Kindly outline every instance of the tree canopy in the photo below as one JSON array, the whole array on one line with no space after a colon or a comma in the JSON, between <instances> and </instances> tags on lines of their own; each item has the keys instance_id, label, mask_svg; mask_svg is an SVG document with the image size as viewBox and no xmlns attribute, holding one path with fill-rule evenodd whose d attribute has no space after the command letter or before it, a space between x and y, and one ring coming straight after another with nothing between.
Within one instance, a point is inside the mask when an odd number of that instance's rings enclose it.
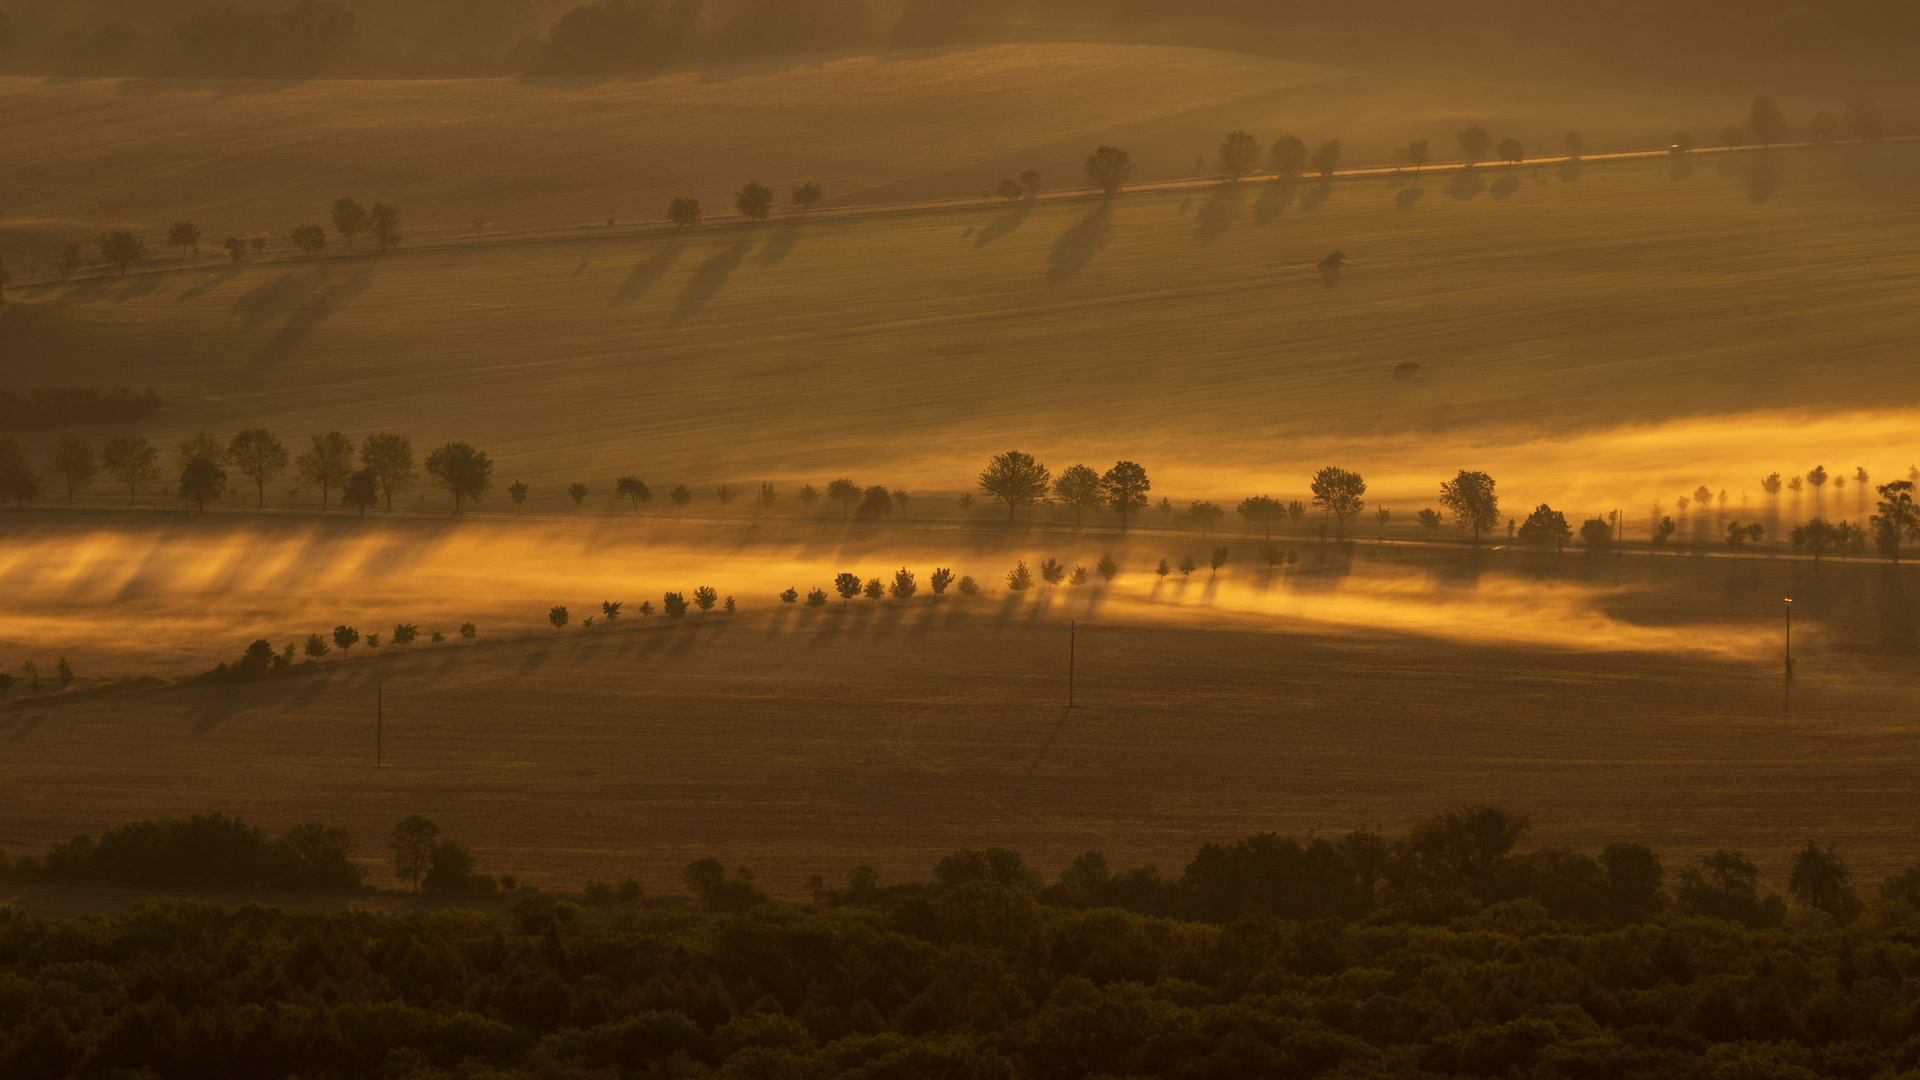
<instances>
[{"instance_id":1,"label":"tree canopy","mask_svg":"<svg viewBox=\"0 0 1920 1080\"><path fill-rule=\"evenodd\" d=\"M980 488L986 493L1004 502L1009 510L1009 521L1013 521L1018 507L1038 500L1048 492L1050 471L1030 454L1015 449L994 456L980 474L978 480Z\"/></svg>"},{"instance_id":2,"label":"tree canopy","mask_svg":"<svg viewBox=\"0 0 1920 1080\"><path fill-rule=\"evenodd\" d=\"M1366 507L1362 497L1367 489L1364 480L1359 473L1328 465L1315 473L1310 483L1313 503L1336 518L1339 537L1344 538L1344 522L1361 512Z\"/></svg>"},{"instance_id":3,"label":"tree canopy","mask_svg":"<svg viewBox=\"0 0 1920 1080\"><path fill-rule=\"evenodd\" d=\"M1470 532L1476 545L1484 533L1498 527L1499 511L1494 479L1484 472L1460 470L1455 479L1440 484L1440 503L1452 513L1457 524Z\"/></svg>"},{"instance_id":4,"label":"tree canopy","mask_svg":"<svg viewBox=\"0 0 1920 1080\"><path fill-rule=\"evenodd\" d=\"M1126 150L1113 145L1102 145L1091 154L1085 164L1085 173L1094 185L1109 195L1116 193L1130 180L1134 172L1134 163Z\"/></svg>"},{"instance_id":5,"label":"tree canopy","mask_svg":"<svg viewBox=\"0 0 1920 1080\"><path fill-rule=\"evenodd\" d=\"M430 453L424 462L425 472L454 499L456 514L461 512L465 503L482 499L490 489L493 463L486 455L464 442L450 442Z\"/></svg>"}]
</instances>

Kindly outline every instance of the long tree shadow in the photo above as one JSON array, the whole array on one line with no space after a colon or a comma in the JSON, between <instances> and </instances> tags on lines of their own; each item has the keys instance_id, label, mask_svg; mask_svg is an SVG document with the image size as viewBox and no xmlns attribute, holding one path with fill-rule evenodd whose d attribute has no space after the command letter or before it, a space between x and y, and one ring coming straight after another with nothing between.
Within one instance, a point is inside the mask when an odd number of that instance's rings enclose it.
<instances>
[{"instance_id":1,"label":"long tree shadow","mask_svg":"<svg viewBox=\"0 0 1920 1080\"><path fill-rule=\"evenodd\" d=\"M974 244L975 249L982 247L1016 230L1024 221L1031 211L1033 204L1031 199L1023 198L994 220L979 230L975 237Z\"/></svg>"},{"instance_id":2,"label":"long tree shadow","mask_svg":"<svg viewBox=\"0 0 1920 1080\"><path fill-rule=\"evenodd\" d=\"M236 263L211 275L204 281L183 291L175 300L184 301L196 299L238 275L244 270Z\"/></svg>"},{"instance_id":3,"label":"long tree shadow","mask_svg":"<svg viewBox=\"0 0 1920 1080\"><path fill-rule=\"evenodd\" d=\"M1448 196L1459 201L1469 201L1478 196L1485 188L1485 183L1478 169L1468 168L1458 171L1444 189Z\"/></svg>"},{"instance_id":4,"label":"long tree shadow","mask_svg":"<svg viewBox=\"0 0 1920 1080\"><path fill-rule=\"evenodd\" d=\"M1489 188L1489 194L1496 200L1502 200L1517 192L1520 186L1519 176L1509 171L1499 177Z\"/></svg>"},{"instance_id":5,"label":"long tree shadow","mask_svg":"<svg viewBox=\"0 0 1920 1080\"><path fill-rule=\"evenodd\" d=\"M650 257L639 261L620 286L609 303L610 308L639 300L666 274L683 250L677 236L670 239L665 247Z\"/></svg>"},{"instance_id":6,"label":"long tree shadow","mask_svg":"<svg viewBox=\"0 0 1920 1080\"><path fill-rule=\"evenodd\" d=\"M1395 193L1395 205L1397 210L1404 212L1413 210L1417 202L1424 194L1424 189L1416 186L1402 189Z\"/></svg>"},{"instance_id":7,"label":"long tree shadow","mask_svg":"<svg viewBox=\"0 0 1920 1080\"><path fill-rule=\"evenodd\" d=\"M1322 179L1315 183L1308 185L1300 198L1302 212L1310 212L1326 202L1330 197L1332 190L1331 182L1326 179Z\"/></svg>"},{"instance_id":8,"label":"long tree shadow","mask_svg":"<svg viewBox=\"0 0 1920 1080\"><path fill-rule=\"evenodd\" d=\"M331 277L331 271L323 266L307 270L289 272L254 287L235 299L230 306L230 312L241 319L244 327L251 327L292 312L317 290L325 286Z\"/></svg>"},{"instance_id":9,"label":"long tree shadow","mask_svg":"<svg viewBox=\"0 0 1920 1080\"><path fill-rule=\"evenodd\" d=\"M1291 205L1296 197L1300 185L1298 179L1288 178L1265 183L1260 195L1253 205L1252 216L1256 222L1267 222L1279 217L1287 206Z\"/></svg>"},{"instance_id":10,"label":"long tree shadow","mask_svg":"<svg viewBox=\"0 0 1920 1080\"><path fill-rule=\"evenodd\" d=\"M800 218L789 218L782 221L775 229L766 246L760 254L758 261L761 266L769 268L776 266L796 248L802 229Z\"/></svg>"},{"instance_id":11,"label":"long tree shadow","mask_svg":"<svg viewBox=\"0 0 1920 1080\"><path fill-rule=\"evenodd\" d=\"M1577 181L1581 176L1583 169L1582 161L1578 158L1570 158L1560 164L1557 170L1557 175L1560 182L1565 183L1571 183Z\"/></svg>"},{"instance_id":12,"label":"long tree shadow","mask_svg":"<svg viewBox=\"0 0 1920 1080\"><path fill-rule=\"evenodd\" d=\"M1104 200L1091 214L1064 232L1056 240L1048 256L1048 283L1055 285L1062 284L1077 274L1110 242L1113 217L1113 203Z\"/></svg>"},{"instance_id":13,"label":"long tree shadow","mask_svg":"<svg viewBox=\"0 0 1920 1080\"><path fill-rule=\"evenodd\" d=\"M1193 240L1195 244L1208 244L1224 235L1241 214L1241 189L1237 183L1220 186L1196 213Z\"/></svg>"},{"instance_id":14,"label":"long tree shadow","mask_svg":"<svg viewBox=\"0 0 1920 1080\"><path fill-rule=\"evenodd\" d=\"M685 286L670 318L670 325L679 325L698 313L717 296L730 276L743 261L749 249L751 241L749 237L743 237L732 246L708 259L694 273Z\"/></svg>"},{"instance_id":15,"label":"long tree shadow","mask_svg":"<svg viewBox=\"0 0 1920 1080\"><path fill-rule=\"evenodd\" d=\"M365 290L373 278L374 268L369 263L336 283L329 283L313 292L294 309L282 325L263 346L255 365L279 359L291 352L317 327L335 314L353 298Z\"/></svg>"}]
</instances>

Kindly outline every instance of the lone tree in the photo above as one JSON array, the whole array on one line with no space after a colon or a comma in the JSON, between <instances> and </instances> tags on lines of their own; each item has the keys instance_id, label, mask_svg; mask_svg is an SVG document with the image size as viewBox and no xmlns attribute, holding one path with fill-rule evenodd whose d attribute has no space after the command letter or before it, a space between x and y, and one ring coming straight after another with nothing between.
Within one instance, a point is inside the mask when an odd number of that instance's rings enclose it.
<instances>
[{"instance_id":1,"label":"lone tree","mask_svg":"<svg viewBox=\"0 0 1920 1080\"><path fill-rule=\"evenodd\" d=\"M1366 484L1359 473L1328 465L1315 473L1309 485L1314 504L1336 518L1338 537L1344 539L1344 522L1362 511L1365 505L1361 497L1366 492Z\"/></svg>"},{"instance_id":2,"label":"lone tree","mask_svg":"<svg viewBox=\"0 0 1920 1080\"><path fill-rule=\"evenodd\" d=\"M1499 512L1494 480L1486 472L1460 470L1455 479L1440 484L1440 502L1454 517L1457 524L1471 532L1476 547L1483 532L1498 528Z\"/></svg>"},{"instance_id":3,"label":"lone tree","mask_svg":"<svg viewBox=\"0 0 1920 1080\"><path fill-rule=\"evenodd\" d=\"M343 196L334 203L331 209L331 219L335 229L346 241L351 249L355 237L366 228L369 222L369 213L350 196Z\"/></svg>"},{"instance_id":4,"label":"lone tree","mask_svg":"<svg viewBox=\"0 0 1920 1080\"><path fill-rule=\"evenodd\" d=\"M451 495L455 502L455 513L459 515L466 501L477 501L483 498L490 488L493 463L486 455L463 442L450 442L429 454L424 463L425 470L434 481Z\"/></svg>"},{"instance_id":5,"label":"lone tree","mask_svg":"<svg viewBox=\"0 0 1920 1080\"><path fill-rule=\"evenodd\" d=\"M1310 164L1314 171L1324 178L1333 176L1342 153L1342 147L1339 140L1329 140L1316 147L1313 151Z\"/></svg>"},{"instance_id":6,"label":"lone tree","mask_svg":"<svg viewBox=\"0 0 1920 1080\"><path fill-rule=\"evenodd\" d=\"M67 501L71 505L76 491L87 486L98 472L98 466L90 444L72 433L61 433L48 453L51 470L65 482Z\"/></svg>"},{"instance_id":7,"label":"lone tree","mask_svg":"<svg viewBox=\"0 0 1920 1080\"><path fill-rule=\"evenodd\" d=\"M768 217L771 211L774 195L771 189L757 182L750 182L736 193L735 204L740 213L753 220L762 220Z\"/></svg>"},{"instance_id":8,"label":"lone tree","mask_svg":"<svg viewBox=\"0 0 1920 1080\"><path fill-rule=\"evenodd\" d=\"M1275 141L1270 149L1270 167L1279 176L1298 176L1303 172L1307 164L1307 149L1303 141L1294 135L1284 135Z\"/></svg>"},{"instance_id":9,"label":"lone tree","mask_svg":"<svg viewBox=\"0 0 1920 1080\"><path fill-rule=\"evenodd\" d=\"M367 225L368 231L378 250L383 252L400 243L404 238L400 230L397 208L383 202L376 202L369 212Z\"/></svg>"},{"instance_id":10,"label":"lone tree","mask_svg":"<svg viewBox=\"0 0 1920 1080\"><path fill-rule=\"evenodd\" d=\"M651 501L651 493L646 484L638 478L631 476L623 476L616 483L616 494L629 499L636 515L640 503Z\"/></svg>"},{"instance_id":11,"label":"lone tree","mask_svg":"<svg viewBox=\"0 0 1920 1080\"><path fill-rule=\"evenodd\" d=\"M1491 135L1485 127L1478 125L1472 125L1456 134L1456 138L1463 157L1470 166L1486 158L1493 141Z\"/></svg>"},{"instance_id":12,"label":"lone tree","mask_svg":"<svg viewBox=\"0 0 1920 1080\"><path fill-rule=\"evenodd\" d=\"M266 428L244 429L236 435L229 446L227 456L244 475L256 482L258 492L257 507L264 507L264 486L289 465L289 454L279 440Z\"/></svg>"},{"instance_id":13,"label":"lone tree","mask_svg":"<svg viewBox=\"0 0 1920 1080\"><path fill-rule=\"evenodd\" d=\"M843 519L849 517L853 506L863 498L863 489L856 483L844 477L830 482L827 486L827 497L831 500L841 502L843 506Z\"/></svg>"},{"instance_id":14,"label":"lone tree","mask_svg":"<svg viewBox=\"0 0 1920 1080\"><path fill-rule=\"evenodd\" d=\"M290 234L291 243L303 253L311 255L325 248L327 241L325 232L320 225L304 224L294 227Z\"/></svg>"},{"instance_id":15,"label":"lone tree","mask_svg":"<svg viewBox=\"0 0 1920 1080\"><path fill-rule=\"evenodd\" d=\"M1147 506L1147 493L1152 489L1146 471L1139 464L1129 461L1119 461L1101 477L1101 485L1108 504L1121 517L1121 535L1125 535L1129 517Z\"/></svg>"},{"instance_id":16,"label":"lone tree","mask_svg":"<svg viewBox=\"0 0 1920 1080\"><path fill-rule=\"evenodd\" d=\"M1053 482L1054 498L1073 508L1076 528L1081 526L1085 509L1099 506L1102 500L1100 474L1084 464L1077 464L1064 470Z\"/></svg>"},{"instance_id":17,"label":"lone tree","mask_svg":"<svg viewBox=\"0 0 1920 1080\"><path fill-rule=\"evenodd\" d=\"M574 502L578 511L589 491L588 486L580 482L573 482L566 490L568 495Z\"/></svg>"},{"instance_id":18,"label":"lone tree","mask_svg":"<svg viewBox=\"0 0 1920 1080\"><path fill-rule=\"evenodd\" d=\"M1009 507L1009 522L1013 522L1018 506L1036 501L1047 493L1050 479L1050 471L1031 455L1017 450L1011 450L994 456L979 476L979 486L986 493L1003 501Z\"/></svg>"},{"instance_id":19,"label":"lone tree","mask_svg":"<svg viewBox=\"0 0 1920 1080\"><path fill-rule=\"evenodd\" d=\"M391 510L394 493L403 493L411 488L415 480L414 464L410 440L407 436L390 433L373 433L363 440L360 452L361 464L371 471L384 498L387 510Z\"/></svg>"},{"instance_id":20,"label":"lone tree","mask_svg":"<svg viewBox=\"0 0 1920 1080\"><path fill-rule=\"evenodd\" d=\"M672 200L668 210L668 220L680 228L692 227L699 223L702 213L702 209L699 199L680 197Z\"/></svg>"},{"instance_id":21,"label":"lone tree","mask_svg":"<svg viewBox=\"0 0 1920 1080\"><path fill-rule=\"evenodd\" d=\"M1416 172L1431 160L1428 140L1422 139L1413 140L1400 152L1400 156L1408 163L1412 165Z\"/></svg>"},{"instance_id":22,"label":"lone tree","mask_svg":"<svg viewBox=\"0 0 1920 1080\"><path fill-rule=\"evenodd\" d=\"M1525 544L1539 543L1543 548L1552 548L1557 553L1572 535L1571 529L1562 512L1554 510L1547 504L1541 503L1518 528L1518 538Z\"/></svg>"},{"instance_id":23,"label":"lone tree","mask_svg":"<svg viewBox=\"0 0 1920 1080\"><path fill-rule=\"evenodd\" d=\"M173 223L169 230L167 242L170 246L185 252L190 249L193 256L198 257L198 244L202 236L202 231L189 220L181 220Z\"/></svg>"},{"instance_id":24,"label":"lone tree","mask_svg":"<svg viewBox=\"0 0 1920 1080\"><path fill-rule=\"evenodd\" d=\"M122 277L129 267L147 261L147 252L143 244L132 232L125 230L115 230L101 233L99 244L100 255L103 262L117 266ZM73 261L77 270L77 246L69 251L76 257Z\"/></svg>"},{"instance_id":25,"label":"lone tree","mask_svg":"<svg viewBox=\"0 0 1920 1080\"><path fill-rule=\"evenodd\" d=\"M361 518L365 515L367 509L378 504L379 500L377 475L372 468L364 468L351 474L342 488L342 505L358 508Z\"/></svg>"},{"instance_id":26,"label":"lone tree","mask_svg":"<svg viewBox=\"0 0 1920 1080\"><path fill-rule=\"evenodd\" d=\"M1785 114L1777 102L1767 96L1756 96L1750 106L1746 127L1751 136L1766 148L1773 142L1781 140L1786 135L1787 123Z\"/></svg>"},{"instance_id":27,"label":"lone tree","mask_svg":"<svg viewBox=\"0 0 1920 1080\"><path fill-rule=\"evenodd\" d=\"M1236 511L1251 529L1256 524L1263 528L1263 539L1270 540L1272 523L1284 517L1286 512L1283 504L1267 496L1261 495L1246 498L1236 507Z\"/></svg>"},{"instance_id":28,"label":"lone tree","mask_svg":"<svg viewBox=\"0 0 1920 1080\"><path fill-rule=\"evenodd\" d=\"M1497 148L1497 152L1499 159L1511 164L1521 163L1524 159L1524 146L1520 141L1512 137L1507 137L1500 142Z\"/></svg>"},{"instance_id":29,"label":"lone tree","mask_svg":"<svg viewBox=\"0 0 1920 1080\"><path fill-rule=\"evenodd\" d=\"M1227 133L1220 145L1218 152L1222 172L1232 179L1237 180L1243 176L1257 171L1260 154L1258 142L1252 135L1241 129Z\"/></svg>"},{"instance_id":30,"label":"lone tree","mask_svg":"<svg viewBox=\"0 0 1920 1080\"><path fill-rule=\"evenodd\" d=\"M818 183L812 182L792 186L790 195L791 203L800 208L803 214L809 211L813 205L821 201L823 197L823 189Z\"/></svg>"},{"instance_id":31,"label":"lone tree","mask_svg":"<svg viewBox=\"0 0 1920 1080\"><path fill-rule=\"evenodd\" d=\"M1122 189L1134 174L1134 165L1127 150L1111 145L1101 145L1089 156L1084 167L1086 174L1093 183L1109 196Z\"/></svg>"}]
</instances>

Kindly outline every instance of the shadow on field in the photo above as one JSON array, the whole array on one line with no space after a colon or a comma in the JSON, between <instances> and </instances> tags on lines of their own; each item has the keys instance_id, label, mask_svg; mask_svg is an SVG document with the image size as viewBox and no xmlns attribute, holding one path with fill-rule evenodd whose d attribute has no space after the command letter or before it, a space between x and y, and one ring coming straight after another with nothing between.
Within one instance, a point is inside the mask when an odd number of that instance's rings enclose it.
<instances>
[{"instance_id":1,"label":"shadow on field","mask_svg":"<svg viewBox=\"0 0 1920 1080\"><path fill-rule=\"evenodd\" d=\"M1417 187L1400 189L1395 195L1395 205L1397 210L1404 212L1411 211L1419 200L1424 194L1424 189Z\"/></svg>"},{"instance_id":2,"label":"shadow on field","mask_svg":"<svg viewBox=\"0 0 1920 1080\"><path fill-rule=\"evenodd\" d=\"M250 327L290 313L315 292L325 286L331 276L331 271L325 267L307 270L290 271L254 287L235 299L230 306L230 313L240 319L244 326Z\"/></svg>"},{"instance_id":3,"label":"shadow on field","mask_svg":"<svg viewBox=\"0 0 1920 1080\"><path fill-rule=\"evenodd\" d=\"M974 248L980 248L1016 230L1025 220L1032 208L1032 200L1023 198L994 220L980 229L974 241Z\"/></svg>"},{"instance_id":4,"label":"shadow on field","mask_svg":"<svg viewBox=\"0 0 1920 1080\"><path fill-rule=\"evenodd\" d=\"M338 282L332 282L332 271L327 271L318 288L296 305L279 330L264 344L256 361L256 365L283 358L302 342L314 329L331 317L370 284L374 268L369 264L345 276Z\"/></svg>"},{"instance_id":5,"label":"shadow on field","mask_svg":"<svg viewBox=\"0 0 1920 1080\"><path fill-rule=\"evenodd\" d=\"M670 325L679 325L697 314L719 294L728 279L744 259L750 246L750 239L744 237L731 247L711 257L696 270L685 286L670 319Z\"/></svg>"},{"instance_id":6,"label":"shadow on field","mask_svg":"<svg viewBox=\"0 0 1920 1080\"><path fill-rule=\"evenodd\" d=\"M1583 164L1579 158L1569 158L1558 166L1557 174L1559 181L1563 183L1572 183L1579 179L1583 170Z\"/></svg>"},{"instance_id":7,"label":"shadow on field","mask_svg":"<svg viewBox=\"0 0 1920 1080\"><path fill-rule=\"evenodd\" d=\"M1676 182L1688 181L1693 177L1694 165L1691 155L1682 154L1674 157L1669 166L1669 180Z\"/></svg>"},{"instance_id":8,"label":"shadow on field","mask_svg":"<svg viewBox=\"0 0 1920 1080\"><path fill-rule=\"evenodd\" d=\"M801 220L796 218L790 218L782 221L775 229L766 246L762 251L758 260L762 267L770 268L778 265L796 247L801 234Z\"/></svg>"},{"instance_id":9,"label":"shadow on field","mask_svg":"<svg viewBox=\"0 0 1920 1080\"><path fill-rule=\"evenodd\" d=\"M662 278L679 256L682 250L677 237L668 241L667 245L652 256L638 262L610 300L609 307L615 307L639 300Z\"/></svg>"},{"instance_id":10,"label":"shadow on field","mask_svg":"<svg viewBox=\"0 0 1920 1080\"><path fill-rule=\"evenodd\" d=\"M1311 212L1329 200L1332 190L1332 186L1329 180L1323 179L1316 183L1309 185L1302 195L1300 200L1302 212Z\"/></svg>"},{"instance_id":11,"label":"shadow on field","mask_svg":"<svg viewBox=\"0 0 1920 1080\"><path fill-rule=\"evenodd\" d=\"M177 302L196 299L240 274L243 268L238 265L233 265L215 273L199 284L185 290L176 298Z\"/></svg>"},{"instance_id":12,"label":"shadow on field","mask_svg":"<svg viewBox=\"0 0 1920 1080\"><path fill-rule=\"evenodd\" d=\"M1238 184L1228 184L1216 189L1212 196L1202 205L1196 215L1193 242L1197 244L1208 244L1224 235L1240 216L1242 195Z\"/></svg>"},{"instance_id":13,"label":"shadow on field","mask_svg":"<svg viewBox=\"0 0 1920 1080\"><path fill-rule=\"evenodd\" d=\"M1297 180L1289 178L1264 184L1260 195L1253 206L1252 217L1257 222L1267 222L1279 217L1287 206L1291 205L1298 194L1299 184Z\"/></svg>"},{"instance_id":14,"label":"shadow on field","mask_svg":"<svg viewBox=\"0 0 1920 1080\"><path fill-rule=\"evenodd\" d=\"M116 301L125 301L142 298L158 292L164 284L164 275L156 273L138 275L124 280L110 298Z\"/></svg>"},{"instance_id":15,"label":"shadow on field","mask_svg":"<svg viewBox=\"0 0 1920 1080\"><path fill-rule=\"evenodd\" d=\"M1494 200L1502 200L1517 192L1520 186L1520 179L1513 171L1508 171L1498 178L1489 188L1489 193Z\"/></svg>"},{"instance_id":16,"label":"shadow on field","mask_svg":"<svg viewBox=\"0 0 1920 1080\"><path fill-rule=\"evenodd\" d=\"M1443 190L1452 198L1459 201L1470 201L1485 189L1485 183L1477 169L1469 168L1458 171Z\"/></svg>"},{"instance_id":17,"label":"shadow on field","mask_svg":"<svg viewBox=\"0 0 1920 1080\"><path fill-rule=\"evenodd\" d=\"M1062 284L1077 274L1110 242L1113 217L1113 204L1107 200L1081 221L1062 233L1053 245L1048 257L1048 283L1055 285Z\"/></svg>"}]
</instances>

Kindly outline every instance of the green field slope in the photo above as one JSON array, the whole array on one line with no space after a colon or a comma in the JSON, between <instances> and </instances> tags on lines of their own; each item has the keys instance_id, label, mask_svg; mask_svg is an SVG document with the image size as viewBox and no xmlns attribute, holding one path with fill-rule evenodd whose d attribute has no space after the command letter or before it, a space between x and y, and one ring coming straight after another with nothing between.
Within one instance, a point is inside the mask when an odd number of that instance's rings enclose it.
<instances>
[{"instance_id":1,"label":"green field slope","mask_svg":"<svg viewBox=\"0 0 1920 1080\"><path fill-rule=\"evenodd\" d=\"M691 232L440 249L103 278L19 289L4 325L10 382L154 385L170 404L145 430L159 438L264 424L290 439L324 428L408 431L419 446L469 439L535 488L534 507L562 508L565 483L584 478L600 493L627 471L660 486L816 482L846 473L925 490L960 490L988 453L1019 444L1054 464L1139 458L1173 496L1301 493L1303 475L1332 454L1416 499L1455 467L1495 468L1512 502L1566 497L1597 511L1708 485L1752 492L1761 473L1863 464L1882 478L1909 465L1916 372L1920 146L1895 144L1312 182L1263 183L1124 197L695 229ZM1315 267L1334 248L1350 258L1336 278Z\"/></svg>"}]
</instances>

